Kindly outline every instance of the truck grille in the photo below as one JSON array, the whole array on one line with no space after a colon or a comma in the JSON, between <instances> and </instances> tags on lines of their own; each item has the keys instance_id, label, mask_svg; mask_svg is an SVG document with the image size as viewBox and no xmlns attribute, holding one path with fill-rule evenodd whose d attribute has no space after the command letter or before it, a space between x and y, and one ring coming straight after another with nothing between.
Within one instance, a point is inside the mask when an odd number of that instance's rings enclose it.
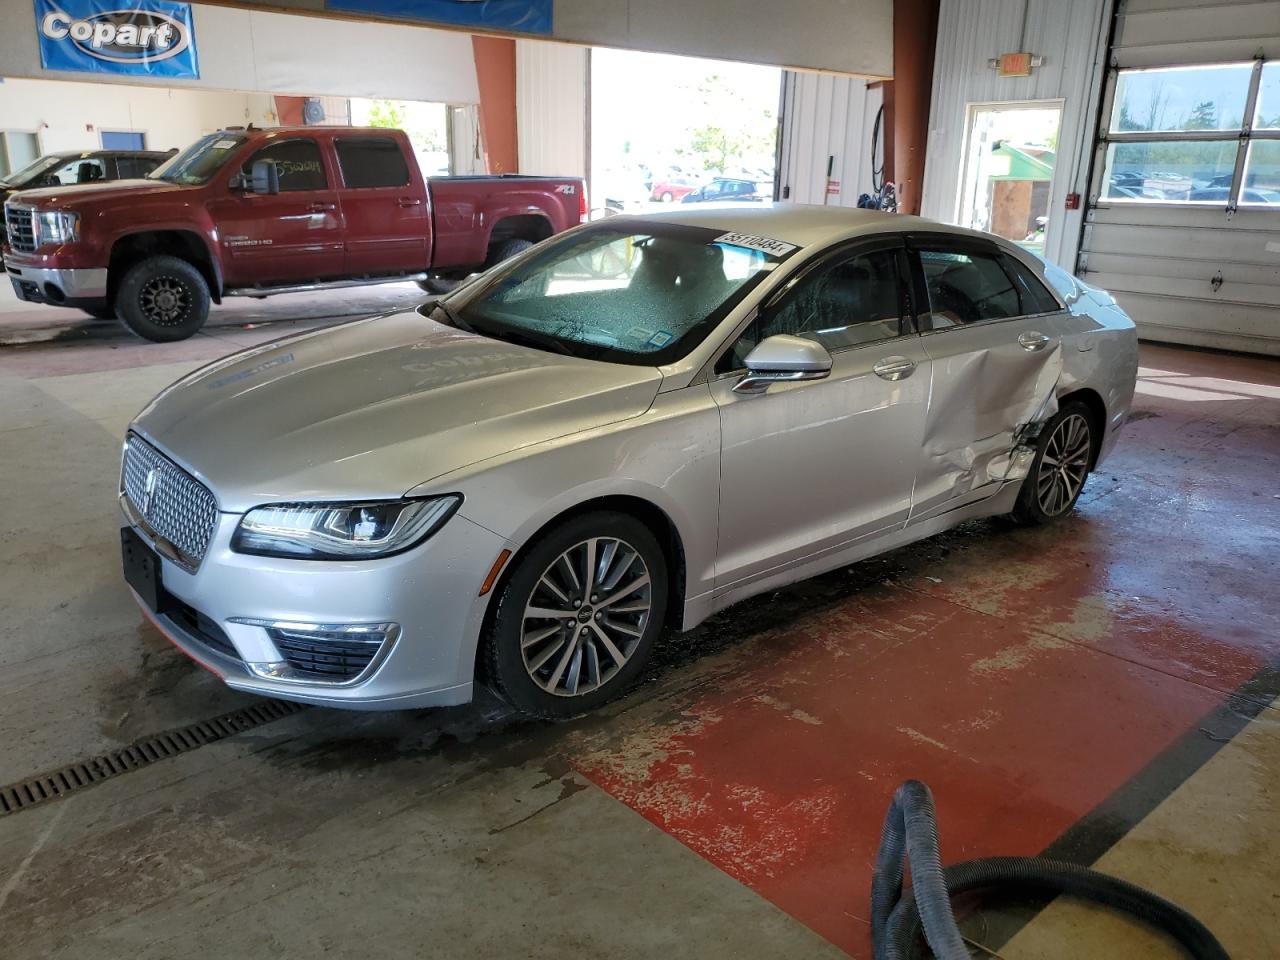
<instances>
[{"instance_id":1,"label":"truck grille","mask_svg":"<svg viewBox=\"0 0 1280 960\"><path fill-rule=\"evenodd\" d=\"M218 515L217 502L209 489L136 435L131 433L126 441L122 470L122 489L134 508L155 535L169 542L192 567L198 566L207 550Z\"/></svg>"},{"instance_id":2,"label":"truck grille","mask_svg":"<svg viewBox=\"0 0 1280 960\"><path fill-rule=\"evenodd\" d=\"M6 204L5 209L6 232L9 245L13 250L21 252L33 252L36 248L33 212L31 208Z\"/></svg>"}]
</instances>

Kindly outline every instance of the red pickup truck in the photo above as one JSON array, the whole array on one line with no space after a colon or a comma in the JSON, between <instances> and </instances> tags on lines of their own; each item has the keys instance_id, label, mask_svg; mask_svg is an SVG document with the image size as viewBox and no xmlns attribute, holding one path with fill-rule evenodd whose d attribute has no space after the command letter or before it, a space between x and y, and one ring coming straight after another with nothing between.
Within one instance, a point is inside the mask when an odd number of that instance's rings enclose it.
<instances>
[{"instance_id":1,"label":"red pickup truck","mask_svg":"<svg viewBox=\"0 0 1280 960\"><path fill-rule=\"evenodd\" d=\"M399 130L315 127L254 129L229 128L201 139L142 179L18 192L5 203L6 241L3 264L20 299L78 308L98 317L119 317L134 332L153 341L172 341L192 336L206 320L210 303L235 295L252 296L413 279L431 290L491 265L585 219L588 208L582 179L502 176L432 178L424 182L407 136Z\"/></svg>"}]
</instances>

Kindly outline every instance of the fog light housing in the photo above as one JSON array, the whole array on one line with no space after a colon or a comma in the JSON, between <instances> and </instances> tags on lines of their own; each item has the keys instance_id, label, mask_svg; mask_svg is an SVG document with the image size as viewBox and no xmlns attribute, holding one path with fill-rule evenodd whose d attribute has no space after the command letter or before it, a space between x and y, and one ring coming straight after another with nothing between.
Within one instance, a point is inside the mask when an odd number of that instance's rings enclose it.
<instances>
[{"instance_id":1,"label":"fog light housing","mask_svg":"<svg viewBox=\"0 0 1280 960\"><path fill-rule=\"evenodd\" d=\"M395 623L328 624L248 618L231 618L231 622L262 628L277 654L276 658L268 661L246 662L246 666L254 675L267 680L299 683L348 684L359 682L371 675L389 654L400 633L400 626Z\"/></svg>"}]
</instances>

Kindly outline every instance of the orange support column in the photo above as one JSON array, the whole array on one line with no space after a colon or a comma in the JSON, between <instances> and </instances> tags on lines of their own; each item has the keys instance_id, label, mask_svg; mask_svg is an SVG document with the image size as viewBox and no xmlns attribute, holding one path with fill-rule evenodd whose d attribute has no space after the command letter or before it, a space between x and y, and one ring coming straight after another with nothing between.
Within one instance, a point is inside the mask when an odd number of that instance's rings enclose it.
<instances>
[{"instance_id":1,"label":"orange support column","mask_svg":"<svg viewBox=\"0 0 1280 960\"><path fill-rule=\"evenodd\" d=\"M474 35L472 39L480 98L479 113L481 140L488 172L496 174L518 172L516 98L516 43L512 39Z\"/></svg>"},{"instance_id":2,"label":"orange support column","mask_svg":"<svg viewBox=\"0 0 1280 960\"><path fill-rule=\"evenodd\" d=\"M939 8L938 0L894 0L894 78L891 91L886 90L886 119L893 138L887 142L886 167L892 170L900 212L914 214L920 213Z\"/></svg>"}]
</instances>

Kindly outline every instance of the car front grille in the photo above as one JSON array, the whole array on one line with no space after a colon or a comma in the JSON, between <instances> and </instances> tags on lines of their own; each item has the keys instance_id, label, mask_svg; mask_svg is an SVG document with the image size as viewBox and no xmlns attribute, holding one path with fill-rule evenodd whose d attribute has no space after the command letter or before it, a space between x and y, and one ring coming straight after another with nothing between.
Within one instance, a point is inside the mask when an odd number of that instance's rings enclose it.
<instances>
[{"instance_id":1,"label":"car front grille","mask_svg":"<svg viewBox=\"0 0 1280 960\"><path fill-rule=\"evenodd\" d=\"M14 251L25 252L34 252L36 247L33 212L31 208L6 203L5 208L5 219L7 239L10 246Z\"/></svg>"},{"instance_id":2,"label":"car front grille","mask_svg":"<svg viewBox=\"0 0 1280 960\"><path fill-rule=\"evenodd\" d=\"M316 631L289 630L276 627L268 629L268 635L280 653L297 673L332 682L338 682L355 678L367 668L386 641L385 634L373 633L367 638L354 638L350 634L336 632L328 637Z\"/></svg>"},{"instance_id":3,"label":"car front grille","mask_svg":"<svg viewBox=\"0 0 1280 960\"><path fill-rule=\"evenodd\" d=\"M121 483L125 495L152 533L172 545L191 567L198 566L206 553L218 516L217 502L210 490L135 434L130 434L125 445Z\"/></svg>"}]
</instances>

